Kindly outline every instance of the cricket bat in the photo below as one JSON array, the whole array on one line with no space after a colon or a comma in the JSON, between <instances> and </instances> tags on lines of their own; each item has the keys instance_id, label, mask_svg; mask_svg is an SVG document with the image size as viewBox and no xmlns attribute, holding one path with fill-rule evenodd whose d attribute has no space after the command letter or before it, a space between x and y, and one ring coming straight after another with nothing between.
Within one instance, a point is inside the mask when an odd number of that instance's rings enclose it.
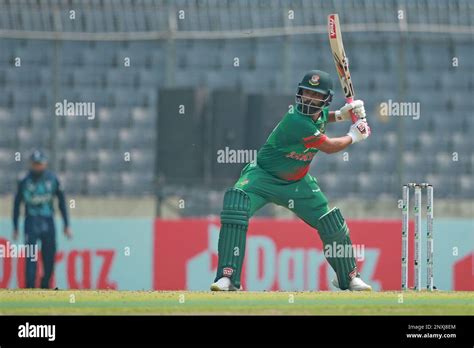
<instances>
[{"instance_id":1,"label":"cricket bat","mask_svg":"<svg viewBox=\"0 0 474 348\"><path fill-rule=\"evenodd\" d=\"M328 17L328 30L330 45L337 72L343 91L346 103L351 103L354 98L354 92L349 67L349 63L344 50L338 14L330 14ZM352 122L355 123L359 118L351 111Z\"/></svg>"}]
</instances>

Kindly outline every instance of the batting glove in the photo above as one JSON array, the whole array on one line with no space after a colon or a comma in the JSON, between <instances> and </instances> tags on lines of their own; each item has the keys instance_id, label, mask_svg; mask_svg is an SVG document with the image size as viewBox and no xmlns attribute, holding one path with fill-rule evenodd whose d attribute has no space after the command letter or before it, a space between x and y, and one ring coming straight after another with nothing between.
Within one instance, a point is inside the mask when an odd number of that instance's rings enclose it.
<instances>
[{"instance_id":1,"label":"batting glove","mask_svg":"<svg viewBox=\"0 0 474 348\"><path fill-rule=\"evenodd\" d=\"M351 120L351 111L350 113L351 109L359 119L363 119L367 116L366 115L364 104L362 100L356 100L351 103L347 104L347 103L339 110L335 111L335 116L336 122Z\"/></svg>"},{"instance_id":2,"label":"batting glove","mask_svg":"<svg viewBox=\"0 0 474 348\"><path fill-rule=\"evenodd\" d=\"M349 135L352 139L352 143L355 143L366 139L371 134L371 130L366 120L358 120L357 122L352 125L351 126L348 133L346 134Z\"/></svg>"}]
</instances>

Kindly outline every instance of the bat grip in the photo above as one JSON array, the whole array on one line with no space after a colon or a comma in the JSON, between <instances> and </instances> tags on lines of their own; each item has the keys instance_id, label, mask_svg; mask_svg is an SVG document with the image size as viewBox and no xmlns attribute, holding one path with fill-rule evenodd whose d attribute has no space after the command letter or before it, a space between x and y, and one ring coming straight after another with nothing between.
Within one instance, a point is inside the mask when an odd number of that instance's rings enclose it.
<instances>
[{"instance_id":1,"label":"bat grip","mask_svg":"<svg viewBox=\"0 0 474 348\"><path fill-rule=\"evenodd\" d=\"M351 120L352 118L352 123L354 123L358 121L358 118L352 110L350 110ZM353 98L349 97L351 98L346 98L346 103L350 104L351 103L353 102Z\"/></svg>"}]
</instances>

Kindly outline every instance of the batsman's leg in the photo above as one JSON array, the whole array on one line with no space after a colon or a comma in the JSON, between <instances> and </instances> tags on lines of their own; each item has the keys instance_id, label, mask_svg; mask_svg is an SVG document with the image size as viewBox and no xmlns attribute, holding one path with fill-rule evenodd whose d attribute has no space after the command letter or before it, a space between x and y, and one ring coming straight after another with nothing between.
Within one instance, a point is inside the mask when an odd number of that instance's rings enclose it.
<instances>
[{"instance_id":1,"label":"batsman's leg","mask_svg":"<svg viewBox=\"0 0 474 348\"><path fill-rule=\"evenodd\" d=\"M246 238L248 222L253 213L266 203L265 199L253 193L248 193L243 190L236 188L229 188L224 195L223 209L221 213L221 226L218 244L218 265L216 277L214 282L211 286L211 290L217 291L222 290L238 290L241 286L241 275L243 262L245 254Z\"/></svg>"},{"instance_id":2,"label":"batsman's leg","mask_svg":"<svg viewBox=\"0 0 474 348\"><path fill-rule=\"evenodd\" d=\"M337 275L337 280L332 284L343 290L371 290L371 287L362 281L358 272L348 228L342 215L338 208L329 210L327 198L321 190L316 179L309 174L298 184L298 194L296 198L294 212L303 220L311 226L316 228L323 243L324 252L326 259ZM337 253L338 250L343 250L342 256ZM333 252L326 253L326 249ZM291 196L297 195L293 192ZM352 251L349 253L345 251Z\"/></svg>"},{"instance_id":3,"label":"batsman's leg","mask_svg":"<svg viewBox=\"0 0 474 348\"><path fill-rule=\"evenodd\" d=\"M338 287L342 290L349 289L351 281L359 275L357 269L355 259L352 250L352 243L349 234L349 230L345 221L338 208L334 208L319 218L319 233L324 245L324 249L327 260L336 273L338 282ZM339 249L343 251L342 254L338 253ZM329 251L327 254L326 252L329 246ZM346 247L350 245L350 249ZM349 250L352 252L345 252Z\"/></svg>"}]
</instances>

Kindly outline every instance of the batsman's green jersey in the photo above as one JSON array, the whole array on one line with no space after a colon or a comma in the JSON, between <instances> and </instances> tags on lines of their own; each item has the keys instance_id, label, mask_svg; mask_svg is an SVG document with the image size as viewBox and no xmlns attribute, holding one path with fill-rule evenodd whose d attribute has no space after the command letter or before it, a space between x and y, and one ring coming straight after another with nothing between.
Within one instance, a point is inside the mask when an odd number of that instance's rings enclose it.
<instances>
[{"instance_id":1,"label":"batsman's green jersey","mask_svg":"<svg viewBox=\"0 0 474 348\"><path fill-rule=\"evenodd\" d=\"M310 164L313 158L319 150L316 148L318 141L316 138L325 132L328 116L328 108L323 108L322 114L316 122L310 117L299 113L295 107L292 112L288 112L272 132L263 146L258 153L257 158L257 162L260 167L269 173L277 177L290 181L300 180L305 176L309 169Z\"/></svg>"},{"instance_id":2,"label":"batsman's green jersey","mask_svg":"<svg viewBox=\"0 0 474 348\"><path fill-rule=\"evenodd\" d=\"M328 109L324 108L320 117L316 122L310 117L302 114L294 107L292 111L288 112L274 129L258 153L256 163L250 163L242 170L241 175L234 187L244 190L250 196L251 206L250 217L257 210L267 203L270 202L287 207L311 226L316 227L319 217L329 210L326 197L320 189L316 178L308 174L310 163L319 150L315 147L323 140L328 117Z\"/></svg>"}]
</instances>

